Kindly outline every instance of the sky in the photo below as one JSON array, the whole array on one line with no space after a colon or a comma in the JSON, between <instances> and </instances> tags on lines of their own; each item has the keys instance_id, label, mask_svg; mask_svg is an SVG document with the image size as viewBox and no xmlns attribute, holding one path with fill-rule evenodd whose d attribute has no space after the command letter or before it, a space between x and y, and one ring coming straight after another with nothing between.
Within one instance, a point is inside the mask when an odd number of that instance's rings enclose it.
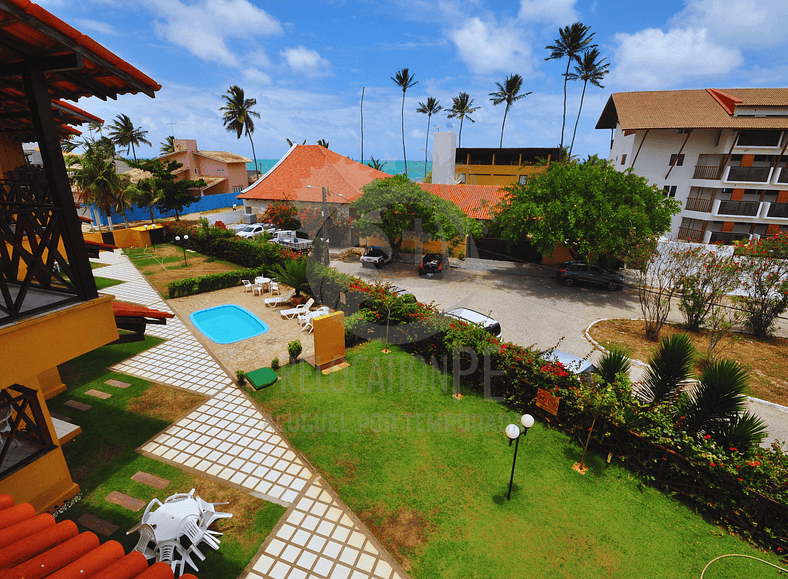
<instances>
[{"instance_id":1,"label":"sky","mask_svg":"<svg viewBox=\"0 0 788 579\"><path fill-rule=\"evenodd\" d=\"M137 156L156 156L166 136L196 139L201 150L226 150L252 158L249 139L226 130L222 122L223 94L235 84L257 100L254 139L257 158L279 159L289 148L286 139L309 144L325 139L332 150L357 160L362 156L361 100L363 91L363 156L386 160L402 159L402 89L390 78L406 67L418 83L406 91L404 107L405 143L408 161L423 160L428 127L430 133L428 155L432 160L432 133L436 130L459 130L458 119L448 119L445 113L460 92L468 92L479 110L463 123L461 144L465 147L499 147L505 105L494 106L489 96L511 73L524 78L521 94L532 93L512 105L505 123L503 147L557 147L561 139L565 60L546 60L561 28L578 21L588 26L609 69L601 88L588 84L572 153L582 158L592 154L608 157L611 132L593 128L612 92L651 90L787 86L788 4L783 0L664 0L658 3L627 0L386 0L312 0L305 2L286 0L38 0L40 5L162 84L154 99L142 94L121 96L116 100L81 99L78 106L110 122L121 112L146 131L153 148L142 146ZM581 99L582 81L568 82L564 144L569 146ZM430 119L415 110L431 96L445 109Z\"/></svg>"}]
</instances>

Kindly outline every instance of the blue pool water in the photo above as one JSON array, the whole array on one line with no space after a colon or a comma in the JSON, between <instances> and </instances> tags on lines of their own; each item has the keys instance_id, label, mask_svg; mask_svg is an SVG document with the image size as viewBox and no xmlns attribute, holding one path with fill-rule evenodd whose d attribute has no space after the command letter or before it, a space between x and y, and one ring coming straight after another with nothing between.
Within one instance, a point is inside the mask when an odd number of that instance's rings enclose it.
<instances>
[{"instance_id":1,"label":"blue pool water","mask_svg":"<svg viewBox=\"0 0 788 579\"><path fill-rule=\"evenodd\" d=\"M198 311L191 314L190 319L197 329L207 337L218 344L229 344L260 335L268 331L268 326L248 310L237 305L223 305Z\"/></svg>"}]
</instances>

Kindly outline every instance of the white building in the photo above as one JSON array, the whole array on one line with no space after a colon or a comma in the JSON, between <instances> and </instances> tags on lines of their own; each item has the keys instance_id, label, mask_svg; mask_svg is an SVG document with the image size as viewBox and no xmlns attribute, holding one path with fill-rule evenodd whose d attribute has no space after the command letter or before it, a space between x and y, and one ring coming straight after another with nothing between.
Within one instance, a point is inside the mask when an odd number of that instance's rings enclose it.
<instances>
[{"instance_id":1,"label":"white building","mask_svg":"<svg viewBox=\"0 0 788 579\"><path fill-rule=\"evenodd\" d=\"M613 133L609 158L619 171L630 169L681 202L682 210L672 221L670 237L710 243L731 241L769 235L788 229L788 177L786 148L788 144L788 88L765 89L715 89L614 93L608 101L596 125L596 129L611 129Z\"/></svg>"}]
</instances>

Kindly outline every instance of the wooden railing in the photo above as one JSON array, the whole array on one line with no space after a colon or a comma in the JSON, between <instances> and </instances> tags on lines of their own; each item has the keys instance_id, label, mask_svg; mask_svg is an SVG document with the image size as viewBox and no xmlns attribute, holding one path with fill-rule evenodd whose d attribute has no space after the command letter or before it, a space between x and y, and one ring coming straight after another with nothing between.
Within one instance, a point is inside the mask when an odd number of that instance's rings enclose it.
<instances>
[{"instance_id":1,"label":"wooden railing","mask_svg":"<svg viewBox=\"0 0 788 579\"><path fill-rule=\"evenodd\" d=\"M686 202L685 209L687 210L703 212L710 212L713 204L713 199L709 198L697 198L689 197Z\"/></svg>"},{"instance_id":2,"label":"wooden railing","mask_svg":"<svg viewBox=\"0 0 788 579\"><path fill-rule=\"evenodd\" d=\"M694 170L693 179L698 179L719 180L721 175L721 169L718 164L713 166L695 166Z\"/></svg>"},{"instance_id":3,"label":"wooden railing","mask_svg":"<svg viewBox=\"0 0 788 579\"><path fill-rule=\"evenodd\" d=\"M700 229L694 229L690 228L680 227L678 233L678 237L679 239L697 242L701 242L703 239L704 230Z\"/></svg>"}]
</instances>

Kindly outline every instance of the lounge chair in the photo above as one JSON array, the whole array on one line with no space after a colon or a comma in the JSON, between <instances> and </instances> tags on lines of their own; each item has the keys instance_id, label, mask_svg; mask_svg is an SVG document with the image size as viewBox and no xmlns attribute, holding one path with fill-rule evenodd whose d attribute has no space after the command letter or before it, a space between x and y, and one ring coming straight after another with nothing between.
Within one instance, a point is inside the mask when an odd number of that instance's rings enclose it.
<instances>
[{"instance_id":1,"label":"lounge chair","mask_svg":"<svg viewBox=\"0 0 788 579\"><path fill-rule=\"evenodd\" d=\"M314 318L326 315L330 312L329 307L323 306L314 311L306 312L298 315L298 320L300 325L305 326L308 322L311 326L311 322Z\"/></svg>"},{"instance_id":2,"label":"lounge chair","mask_svg":"<svg viewBox=\"0 0 788 579\"><path fill-rule=\"evenodd\" d=\"M314 304L315 299L311 298L305 303L290 309L280 311L281 316L287 319L291 319L303 313L309 312L310 307Z\"/></svg>"},{"instance_id":3,"label":"lounge chair","mask_svg":"<svg viewBox=\"0 0 788 579\"><path fill-rule=\"evenodd\" d=\"M265 305L271 307L275 307L287 303L291 303L293 297L295 293L295 290L291 290L289 293L284 296L273 298L265 298Z\"/></svg>"},{"instance_id":4,"label":"lounge chair","mask_svg":"<svg viewBox=\"0 0 788 579\"><path fill-rule=\"evenodd\" d=\"M252 291L253 291L253 285L250 280L249 280L244 279L240 281L243 283L245 289L245 293Z\"/></svg>"}]
</instances>

